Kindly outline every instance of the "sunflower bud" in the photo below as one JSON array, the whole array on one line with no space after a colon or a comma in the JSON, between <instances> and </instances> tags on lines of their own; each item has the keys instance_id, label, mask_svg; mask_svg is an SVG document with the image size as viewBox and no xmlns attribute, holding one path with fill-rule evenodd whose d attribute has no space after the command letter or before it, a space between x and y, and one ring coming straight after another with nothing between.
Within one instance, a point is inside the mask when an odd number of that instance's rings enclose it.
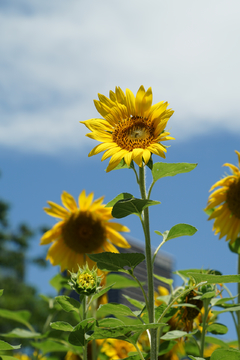
<instances>
[{"instance_id":1,"label":"sunflower bud","mask_svg":"<svg viewBox=\"0 0 240 360\"><path fill-rule=\"evenodd\" d=\"M71 276L71 280L69 282L70 285L78 294L88 296L98 292L101 288L100 284L101 280L101 276L97 276L97 269L95 268L94 267L91 271L89 268L87 263L83 268L79 268L77 273L71 273L70 271Z\"/></svg>"}]
</instances>

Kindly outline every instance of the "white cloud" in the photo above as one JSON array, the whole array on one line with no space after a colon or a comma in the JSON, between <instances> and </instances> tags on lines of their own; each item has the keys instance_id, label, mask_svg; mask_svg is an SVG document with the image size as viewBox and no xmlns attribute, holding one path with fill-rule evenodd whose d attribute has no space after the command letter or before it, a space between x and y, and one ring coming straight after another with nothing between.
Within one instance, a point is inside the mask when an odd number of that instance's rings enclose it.
<instances>
[{"instance_id":1,"label":"white cloud","mask_svg":"<svg viewBox=\"0 0 240 360\"><path fill-rule=\"evenodd\" d=\"M203 133L215 128L240 133L239 75L240 51L238 46L240 33L239 15L240 7L238 0L229 2L218 0L195 2L188 0L159 1L125 0L120 2L108 0L87 2L56 0L48 1L10 0L4 2L0 11L1 36L0 41L1 54L0 65L1 94L0 107L1 120L0 127L0 141L2 145L21 150L53 153L61 150L78 148L81 143L84 147L86 143L83 137L85 130L80 133L78 121L97 116L91 99L96 98L98 92L108 94L109 89L114 89L115 85L131 88L135 93L141 84L153 87L154 101L167 100L176 112L169 125L174 136L183 139Z\"/></svg>"}]
</instances>

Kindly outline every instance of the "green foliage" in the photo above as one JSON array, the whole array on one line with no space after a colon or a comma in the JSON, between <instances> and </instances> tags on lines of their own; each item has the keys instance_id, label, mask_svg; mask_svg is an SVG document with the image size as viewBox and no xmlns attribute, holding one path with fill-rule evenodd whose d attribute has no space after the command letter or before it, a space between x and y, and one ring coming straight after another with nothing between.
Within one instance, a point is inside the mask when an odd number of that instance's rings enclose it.
<instances>
[{"instance_id":1,"label":"green foliage","mask_svg":"<svg viewBox=\"0 0 240 360\"><path fill-rule=\"evenodd\" d=\"M79 313L80 303L76 300L74 298L67 296L63 296L57 296L55 299L62 308L64 311L69 312L74 311L78 313Z\"/></svg>"},{"instance_id":2,"label":"green foliage","mask_svg":"<svg viewBox=\"0 0 240 360\"><path fill-rule=\"evenodd\" d=\"M97 267L101 270L106 271L121 271L126 272L126 271L125 267L129 268L132 270L145 259L145 255L138 253L124 253L126 254L106 252L105 253L95 254L87 254L89 258L97 263Z\"/></svg>"},{"instance_id":3,"label":"green foliage","mask_svg":"<svg viewBox=\"0 0 240 360\"><path fill-rule=\"evenodd\" d=\"M188 275L192 277L196 282L207 281L208 284L212 284L229 283L236 283L240 282L240 275L217 275L198 273L194 273L190 271L189 270Z\"/></svg>"},{"instance_id":4,"label":"green foliage","mask_svg":"<svg viewBox=\"0 0 240 360\"><path fill-rule=\"evenodd\" d=\"M240 255L240 237L238 237L231 245L230 241L228 244L230 251L231 251L239 255Z\"/></svg>"},{"instance_id":5,"label":"green foliage","mask_svg":"<svg viewBox=\"0 0 240 360\"><path fill-rule=\"evenodd\" d=\"M0 350L5 350L3 351L7 350L11 350L18 349L22 346L19 345L13 346L2 340L0 340Z\"/></svg>"},{"instance_id":6,"label":"green foliage","mask_svg":"<svg viewBox=\"0 0 240 360\"><path fill-rule=\"evenodd\" d=\"M230 349L231 348L227 349L219 349L215 350L211 356L210 360L239 360L240 358L240 351L235 349Z\"/></svg>"},{"instance_id":7,"label":"green foliage","mask_svg":"<svg viewBox=\"0 0 240 360\"><path fill-rule=\"evenodd\" d=\"M195 234L197 230L195 227L188 224L178 224L174 226L168 231L165 231L163 234L158 231L155 231L156 234L163 236L163 239L165 242L178 237L185 236L191 236Z\"/></svg>"},{"instance_id":8,"label":"green foliage","mask_svg":"<svg viewBox=\"0 0 240 360\"><path fill-rule=\"evenodd\" d=\"M158 201L139 199L133 197L124 200L120 200L113 205L112 213L113 217L118 218L123 218L132 214L134 214L140 217L141 217L142 211L146 208L150 206L160 204L160 202Z\"/></svg>"},{"instance_id":9,"label":"green foliage","mask_svg":"<svg viewBox=\"0 0 240 360\"><path fill-rule=\"evenodd\" d=\"M192 171L197 165L198 164L180 163L168 163L158 162L153 165L152 174L154 182L155 182L161 178L168 176L174 176L178 174L185 173Z\"/></svg>"},{"instance_id":10,"label":"green foliage","mask_svg":"<svg viewBox=\"0 0 240 360\"><path fill-rule=\"evenodd\" d=\"M139 285L135 280L129 279L124 276L117 274L110 274L108 275L107 276L107 285L108 285L112 284L112 288L115 289L121 289L131 287L139 287Z\"/></svg>"}]
</instances>

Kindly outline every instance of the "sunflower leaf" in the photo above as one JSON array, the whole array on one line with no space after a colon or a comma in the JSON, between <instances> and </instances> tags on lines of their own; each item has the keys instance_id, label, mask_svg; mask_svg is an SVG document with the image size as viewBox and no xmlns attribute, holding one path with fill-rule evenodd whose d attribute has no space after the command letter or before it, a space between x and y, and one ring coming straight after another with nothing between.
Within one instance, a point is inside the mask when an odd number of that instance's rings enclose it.
<instances>
[{"instance_id":1,"label":"sunflower leaf","mask_svg":"<svg viewBox=\"0 0 240 360\"><path fill-rule=\"evenodd\" d=\"M189 276L193 277L197 284L197 282L207 281L209 285L210 284L227 283L236 283L240 282L240 275L219 275L207 274L191 272L191 269L188 273Z\"/></svg>"},{"instance_id":2,"label":"sunflower leaf","mask_svg":"<svg viewBox=\"0 0 240 360\"><path fill-rule=\"evenodd\" d=\"M2 340L0 340L0 350L3 351L8 350L12 350L21 348L21 345L14 345L16 346L11 345L8 343Z\"/></svg>"},{"instance_id":3,"label":"sunflower leaf","mask_svg":"<svg viewBox=\"0 0 240 360\"><path fill-rule=\"evenodd\" d=\"M165 326L165 325L166 324L162 323L157 324L152 323L150 324L126 325L107 328L96 327L93 334L89 337L88 336L88 340L96 339L115 338L127 339L133 336L133 334L140 331L142 332L148 329L155 328L157 328Z\"/></svg>"},{"instance_id":4,"label":"sunflower leaf","mask_svg":"<svg viewBox=\"0 0 240 360\"><path fill-rule=\"evenodd\" d=\"M231 245L229 241L228 245L230 250L231 251L235 253L240 254L240 237L238 237Z\"/></svg>"},{"instance_id":5,"label":"sunflower leaf","mask_svg":"<svg viewBox=\"0 0 240 360\"><path fill-rule=\"evenodd\" d=\"M97 267L101 270L108 271L126 271L125 267L127 267L131 269L133 269L145 259L144 255L140 253L119 253L103 252L105 253L95 254L87 254L89 258L97 263Z\"/></svg>"},{"instance_id":6,"label":"sunflower leaf","mask_svg":"<svg viewBox=\"0 0 240 360\"><path fill-rule=\"evenodd\" d=\"M111 315L113 315L117 317L120 316L131 316L135 317L135 316L131 309L125 305L116 303L108 303L106 304L100 305L100 306L97 311L97 316L100 317L105 317Z\"/></svg>"},{"instance_id":7,"label":"sunflower leaf","mask_svg":"<svg viewBox=\"0 0 240 360\"><path fill-rule=\"evenodd\" d=\"M29 325L28 321L31 315L31 313L30 312L25 310L15 311L8 310L2 309L0 309L0 317L7 318L5 319L10 319L21 323L28 326Z\"/></svg>"},{"instance_id":8,"label":"sunflower leaf","mask_svg":"<svg viewBox=\"0 0 240 360\"><path fill-rule=\"evenodd\" d=\"M64 311L69 312L74 311L78 313L79 313L80 303L76 300L73 298L67 296L61 295L63 296L58 296L54 299L57 301Z\"/></svg>"},{"instance_id":9,"label":"sunflower leaf","mask_svg":"<svg viewBox=\"0 0 240 360\"><path fill-rule=\"evenodd\" d=\"M168 232L168 230L163 233L163 234L158 231L155 231L156 234L163 236L164 243L165 242L175 238L183 236L191 236L195 234L197 230L195 227L188 224L176 224L178 225L174 225Z\"/></svg>"},{"instance_id":10,"label":"sunflower leaf","mask_svg":"<svg viewBox=\"0 0 240 360\"><path fill-rule=\"evenodd\" d=\"M131 199L135 197L132 194L128 193L122 193L118 195L112 200L105 205L105 207L113 207L118 201L122 200Z\"/></svg>"},{"instance_id":11,"label":"sunflower leaf","mask_svg":"<svg viewBox=\"0 0 240 360\"><path fill-rule=\"evenodd\" d=\"M73 329L74 329L72 325L66 322L62 321L55 321L57 322L50 323L51 328L56 329L54 330L69 331L73 331Z\"/></svg>"},{"instance_id":12,"label":"sunflower leaf","mask_svg":"<svg viewBox=\"0 0 240 360\"><path fill-rule=\"evenodd\" d=\"M106 280L107 278L107 285L112 284L112 288L115 289L119 289L131 287L139 287L139 285L135 280L129 279L127 277L117 274L108 274ZM143 285L144 285L143 281L142 284Z\"/></svg>"},{"instance_id":13,"label":"sunflower leaf","mask_svg":"<svg viewBox=\"0 0 240 360\"><path fill-rule=\"evenodd\" d=\"M160 163L156 163L153 165L152 174L154 182L155 182L159 179L168 176L174 176L181 173L186 173L192 171L197 165L198 164L182 163L164 163L158 162Z\"/></svg>"},{"instance_id":14,"label":"sunflower leaf","mask_svg":"<svg viewBox=\"0 0 240 360\"><path fill-rule=\"evenodd\" d=\"M129 198L124 200L120 200L113 205L112 213L113 217L118 218L122 218L132 214L134 214L140 217L141 217L142 211L146 208L150 206L160 204L160 202L151 200L143 199L131 198Z\"/></svg>"},{"instance_id":15,"label":"sunflower leaf","mask_svg":"<svg viewBox=\"0 0 240 360\"><path fill-rule=\"evenodd\" d=\"M90 318L82 321L78 324L77 324L73 330L69 335L68 340L70 344L77 346L84 346L86 341L85 337L85 333L86 333L90 331L95 327L96 321L94 318Z\"/></svg>"},{"instance_id":16,"label":"sunflower leaf","mask_svg":"<svg viewBox=\"0 0 240 360\"><path fill-rule=\"evenodd\" d=\"M1 289L0 292L0 296L4 295L3 294L3 291L5 290Z\"/></svg>"},{"instance_id":17,"label":"sunflower leaf","mask_svg":"<svg viewBox=\"0 0 240 360\"><path fill-rule=\"evenodd\" d=\"M235 349L222 349L222 348L214 351L211 356L211 360L220 360L218 359L225 360L239 360L240 356L240 351Z\"/></svg>"},{"instance_id":18,"label":"sunflower leaf","mask_svg":"<svg viewBox=\"0 0 240 360\"><path fill-rule=\"evenodd\" d=\"M3 336L11 338L35 338L41 336L41 334L36 332L31 331L19 328L15 328L10 332L2 334L0 335Z\"/></svg>"}]
</instances>

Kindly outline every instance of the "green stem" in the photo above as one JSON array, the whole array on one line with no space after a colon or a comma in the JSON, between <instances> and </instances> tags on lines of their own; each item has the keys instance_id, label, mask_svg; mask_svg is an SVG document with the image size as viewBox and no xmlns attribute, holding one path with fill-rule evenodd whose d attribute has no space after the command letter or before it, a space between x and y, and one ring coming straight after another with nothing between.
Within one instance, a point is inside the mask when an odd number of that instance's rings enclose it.
<instances>
[{"instance_id":1,"label":"green stem","mask_svg":"<svg viewBox=\"0 0 240 360\"><path fill-rule=\"evenodd\" d=\"M210 299L205 299L203 300L204 308L204 313L202 325L201 341L200 350L200 356L203 357L204 351L205 339L207 323L207 319L209 310L208 308L210 303Z\"/></svg>"},{"instance_id":2,"label":"green stem","mask_svg":"<svg viewBox=\"0 0 240 360\"><path fill-rule=\"evenodd\" d=\"M148 289L149 319L149 323L154 323L155 319L154 306L154 290L153 273L153 269L151 249L150 229L149 220L149 211L147 207L143 211L143 220L145 239L145 247L146 265L147 269ZM157 329L150 329L151 339L151 343L150 360L156 360L157 358ZM145 176L145 169L142 163L142 167L139 167L139 185L142 199L147 199L146 191Z\"/></svg>"},{"instance_id":3,"label":"green stem","mask_svg":"<svg viewBox=\"0 0 240 360\"><path fill-rule=\"evenodd\" d=\"M133 273L128 272L128 273L138 284L141 289L145 300L146 306L148 312L149 314L149 306L147 297L143 287L141 283Z\"/></svg>"},{"instance_id":4,"label":"green stem","mask_svg":"<svg viewBox=\"0 0 240 360\"><path fill-rule=\"evenodd\" d=\"M82 300L82 320L85 320L86 318L86 296L84 296ZM83 360L87 360L87 342L86 344L84 340L83 353Z\"/></svg>"},{"instance_id":5,"label":"green stem","mask_svg":"<svg viewBox=\"0 0 240 360\"><path fill-rule=\"evenodd\" d=\"M238 327L237 320L236 316L237 314L233 312L230 312L233 319L234 324L235 326L236 332L238 335ZM227 291L230 297L234 297L233 296L231 292L224 283L223 285L222 283L223 288ZM232 303L235 304L235 302L236 301L232 300ZM238 337L239 339L239 336Z\"/></svg>"},{"instance_id":6,"label":"green stem","mask_svg":"<svg viewBox=\"0 0 240 360\"><path fill-rule=\"evenodd\" d=\"M237 327L238 341L238 345L240 351L240 311L237 311ZM240 283L238 283L238 304L240 304ZM240 255L238 255L238 275L240 275Z\"/></svg>"}]
</instances>

